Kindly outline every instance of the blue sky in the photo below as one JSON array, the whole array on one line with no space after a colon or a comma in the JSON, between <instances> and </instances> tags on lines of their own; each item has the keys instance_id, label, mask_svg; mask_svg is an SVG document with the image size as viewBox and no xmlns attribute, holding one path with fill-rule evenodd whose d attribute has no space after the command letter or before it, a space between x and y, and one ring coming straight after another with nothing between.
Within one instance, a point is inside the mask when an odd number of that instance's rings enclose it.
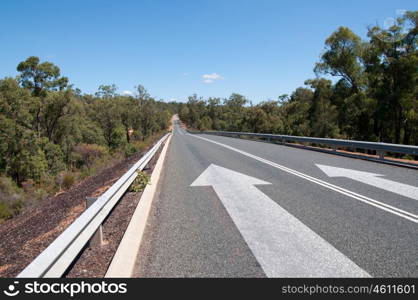
<instances>
[{"instance_id":1,"label":"blue sky","mask_svg":"<svg viewBox=\"0 0 418 300\"><path fill-rule=\"evenodd\" d=\"M57 64L74 85L87 93L95 92L100 84L117 84L120 93L134 90L133 86L143 84L152 96L167 100L173 99L184 100L193 93L203 96L227 97L234 92L240 93L256 103L262 100L275 99L281 94L290 93L296 88L303 85L304 80L315 76L312 70L324 47L324 41L338 26L347 26L362 37L366 38L367 26L377 24L382 25L387 17L396 17L397 10L418 10L418 1L370 0L356 1L328 0L317 1L217 0L172 1L164 0L140 1L95 1L91 0L75 1L48 1L0 0L0 77L17 75L16 65L29 56L34 55Z\"/></svg>"}]
</instances>

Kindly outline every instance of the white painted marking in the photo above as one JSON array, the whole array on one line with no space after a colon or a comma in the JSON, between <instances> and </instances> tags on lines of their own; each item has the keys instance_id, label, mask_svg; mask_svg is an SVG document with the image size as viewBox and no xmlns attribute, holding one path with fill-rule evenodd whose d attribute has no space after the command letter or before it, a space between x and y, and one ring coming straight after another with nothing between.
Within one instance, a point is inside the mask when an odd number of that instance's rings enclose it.
<instances>
[{"instance_id":1,"label":"white painted marking","mask_svg":"<svg viewBox=\"0 0 418 300\"><path fill-rule=\"evenodd\" d=\"M370 185L391 192L416 200L418 200L418 188L413 186L382 178L380 177L384 175L367 172L329 166L326 165L316 164L317 167L321 169L324 173L330 177L344 177Z\"/></svg>"},{"instance_id":2,"label":"white painted marking","mask_svg":"<svg viewBox=\"0 0 418 300\"><path fill-rule=\"evenodd\" d=\"M172 136L171 134L167 140L158 159L150 178L151 184L146 185L139 202L132 216L127 228L105 275L106 278L128 278L134 276L134 270L138 255L141 243L144 238L144 234L152 204L159 182Z\"/></svg>"},{"instance_id":3,"label":"white painted marking","mask_svg":"<svg viewBox=\"0 0 418 300\"><path fill-rule=\"evenodd\" d=\"M249 153L227 145L205 138L199 136L193 135L189 135L215 144L220 146L239 153L243 155L254 159L274 167L281 170L312 182L357 200L403 218L418 224L418 215L417 215L376 200L351 191L332 184L327 182L308 175L286 167L268 160Z\"/></svg>"},{"instance_id":4,"label":"white painted marking","mask_svg":"<svg viewBox=\"0 0 418 300\"><path fill-rule=\"evenodd\" d=\"M218 166L211 164L190 186L212 186L259 263L268 277L370 277L370 275L339 251L258 189L253 185L266 185L270 183Z\"/></svg>"}]
</instances>

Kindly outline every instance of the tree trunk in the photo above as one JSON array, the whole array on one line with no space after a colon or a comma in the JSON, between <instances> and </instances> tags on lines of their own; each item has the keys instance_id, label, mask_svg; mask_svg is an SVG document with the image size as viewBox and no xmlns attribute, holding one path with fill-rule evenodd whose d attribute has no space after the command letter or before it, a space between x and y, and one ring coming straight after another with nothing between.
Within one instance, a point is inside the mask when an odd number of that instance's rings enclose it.
<instances>
[{"instance_id":1,"label":"tree trunk","mask_svg":"<svg viewBox=\"0 0 418 300\"><path fill-rule=\"evenodd\" d=\"M126 129L126 135L127 143L130 143L130 138L129 129Z\"/></svg>"}]
</instances>

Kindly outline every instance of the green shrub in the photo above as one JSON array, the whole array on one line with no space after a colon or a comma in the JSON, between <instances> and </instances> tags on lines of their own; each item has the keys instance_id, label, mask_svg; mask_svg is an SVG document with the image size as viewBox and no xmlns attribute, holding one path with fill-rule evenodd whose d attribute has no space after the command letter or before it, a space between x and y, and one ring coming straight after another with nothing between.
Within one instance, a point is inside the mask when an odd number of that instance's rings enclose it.
<instances>
[{"instance_id":1,"label":"green shrub","mask_svg":"<svg viewBox=\"0 0 418 300\"><path fill-rule=\"evenodd\" d=\"M24 201L19 199L12 203L11 208L14 215L18 214L23 208L24 206Z\"/></svg>"},{"instance_id":2,"label":"green shrub","mask_svg":"<svg viewBox=\"0 0 418 300\"><path fill-rule=\"evenodd\" d=\"M134 131L131 137L131 141L138 141L143 139L143 133L139 130L134 130Z\"/></svg>"},{"instance_id":3,"label":"green shrub","mask_svg":"<svg viewBox=\"0 0 418 300\"><path fill-rule=\"evenodd\" d=\"M59 172L65 169L64 158L64 156L60 146L48 141L48 140L49 139L45 138L40 139L42 140L41 146L45 154L45 157L48 165L48 169L50 174L55 175Z\"/></svg>"},{"instance_id":4,"label":"green shrub","mask_svg":"<svg viewBox=\"0 0 418 300\"><path fill-rule=\"evenodd\" d=\"M74 173L68 172L66 173L64 173L62 179L62 187L66 190L70 188L76 181L76 177Z\"/></svg>"},{"instance_id":5,"label":"green shrub","mask_svg":"<svg viewBox=\"0 0 418 300\"><path fill-rule=\"evenodd\" d=\"M104 135L102 129L94 123L89 120L83 120L84 122L83 126L83 130L80 131L81 136L82 134L82 139L84 143L91 144L103 145L107 144L103 136Z\"/></svg>"},{"instance_id":6,"label":"green shrub","mask_svg":"<svg viewBox=\"0 0 418 300\"><path fill-rule=\"evenodd\" d=\"M135 144L135 146L138 152L140 152L144 151L145 147L146 149L147 143L146 141L136 141Z\"/></svg>"},{"instance_id":7,"label":"green shrub","mask_svg":"<svg viewBox=\"0 0 418 300\"><path fill-rule=\"evenodd\" d=\"M9 205L16 201L18 201L23 199L23 193L22 189L20 189L12 179L8 177L0 177L0 197L1 201Z\"/></svg>"},{"instance_id":8,"label":"green shrub","mask_svg":"<svg viewBox=\"0 0 418 300\"><path fill-rule=\"evenodd\" d=\"M0 222L2 222L4 220L11 218L13 215L11 210L7 204L2 202L0 202Z\"/></svg>"},{"instance_id":9,"label":"green shrub","mask_svg":"<svg viewBox=\"0 0 418 300\"><path fill-rule=\"evenodd\" d=\"M74 148L74 156L78 164L80 164L80 163L89 167L92 165L95 160L100 158L104 156L108 153L106 148L102 146L94 144L80 144L75 147Z\"/></svg>"},{"instance_id":10,"label":"green shrub","mask_svg":"<svg viewBox=\"0 0 418 300\"><path fill-rule=\"evenodd\" d=\"M150 183L150 177L145 173L141 171L137 171L138 176L136 178L130 187L129 191L134 192L139 192L143 190L144 189L146 185Z\"/></svg>"},{"instance_id":11,"label":"green shrub","mask_svg":"<svg viewBox=\"0 0 418 300\"><path fill-rule=\"evenodd\" d=\"M69 164L74 168L78 169L82 168L85 164L81 155L82 154L77 153L73 151L69 153Z\"/></svg>"},{"instance_id":12,"label":"green shrub","mask_svg":"<svg viewBox=\"0 0 418 300\"><path fill-rule=\"evenodd\" d=\"M124 153L125 157L129 157L133 155L138 151L134 144L130 143L125 146L125 150Z\"/></svg>"},{"instance_id":13,"label":"green shrub","mask_svg":"<svg viewBox=\"0 0 418 300\"><path fill-rule=\"evenodd\" d=\"M39 188L35 190L34 195L34 200L39 201L41 201L47 198L48 196L49 195L47 191L41 188Z\"/></svg>"},{"instance_id":14,"label":"green shrub","mask_svg":"<svg viewBox=\"0 0 418 300\"><path fill-rule=\"evenodd\" d=\"M111 134L111 141L109 145L111 151L114 151L119 148L119 149L122 148L122 150L126 142L125 134L125 130L121 127L118 127L114 129Z\"/></svg>"},{"instance_id":15,"label":"green shrub","mask_svg":"<svg viewBox=\"0 0 418 300\"><path fill-rule=\"evenodd\" d=\"M22 190L8 177L0 177L0 220L8 219L14 215L18 214L23 207L24 199L24 194Z\"/></svg>"}]
</instances>

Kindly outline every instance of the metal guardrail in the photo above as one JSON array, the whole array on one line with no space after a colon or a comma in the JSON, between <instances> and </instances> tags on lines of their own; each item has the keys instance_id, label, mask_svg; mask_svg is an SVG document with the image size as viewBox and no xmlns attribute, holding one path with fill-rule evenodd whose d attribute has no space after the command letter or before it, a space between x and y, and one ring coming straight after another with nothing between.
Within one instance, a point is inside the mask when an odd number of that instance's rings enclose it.
<instances>
[{"instance_id":1,"label":"metal guardrail","mask_svg":"<svg viewBox=\"0 0 418 300\"><path fill-rule=\"evenodd\" d=\"M37 257L16 277L21 278L61 277L91 238L135 179L137 175L138 170L142 171L171 133L167 133L136 163L118 180L86 210Z\"/></svg>"},{"instance_id":2,"label":"metal guardrail","mask_svg":"<svg viewBox=\"0 0 418 300\"><path fill-rule=\"evenodd\" d=\"M308 137L284 135L241 132L206 131L201 131L200 133L225 136L246 136L266 139L269 140L278 140L282 143L290 142L311 143L331 146L335 151L337 147L356 149L373 150L377 152L382 160L385 153L398 153L418 156L418 146L385 143L373 142L369 142L350 140L323 138Z\"/></svg>"}]
</instances>

